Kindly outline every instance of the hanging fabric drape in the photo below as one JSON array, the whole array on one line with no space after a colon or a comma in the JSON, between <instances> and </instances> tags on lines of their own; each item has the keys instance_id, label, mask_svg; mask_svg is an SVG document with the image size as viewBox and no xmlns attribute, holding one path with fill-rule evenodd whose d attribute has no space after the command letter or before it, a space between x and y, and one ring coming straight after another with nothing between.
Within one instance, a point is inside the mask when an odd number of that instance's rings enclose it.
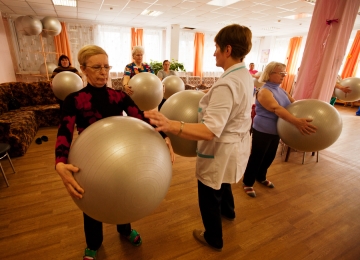
<instances>
[{"instance_id":1,"label":"hanging fabric drape","mask_svg":"<svg viewBox=\"0 0 360 260\"><path fill-rule=\"evenodd\" d=\"M357 31L356 37L355 38L353 42L349 53L347 56L347 57L341 76L344 79L350 77L354 77L356 73L357 67L360 51L360 31Z\"/></svg>"},{"instance_id":2,"label":"hanging fabric drape","mask_svg":"<svg viewBox=\"0 0 360 260\"><path fill-rule=\"evenodd\" d=\"M139 29L131 28L131 49L135 46L142 46L143 44L143 29Z\"/></svg>"},{"instance_id":3,"label":"hanging fabric drape","mask_svg":"<svg viewBox=\"0 0 360 260\"><path fill-rule=\"evenodd\" d=\"M340 67L342 61L344 57L350 36L360 5L360 1L317 0L315 5L307 39L295 89L293 95L295 99L318 99L328 103L333 93L336 80Z\"/></svg>"},{"instance_id":4,"label":"hanging fabric drape","mask_svg":"<svg viewBox=\"0 0 360 260\"><path fill-rule=\"evenodd\" d=\"M203 58L204 54L204 34L202 33L197 33L199 32L195 33L194 46L194 57L195 55L194 62L194 70L193 75L202 77Z\"/></svg>"},{"instance_id":5,"label":"hanging fabric drape","mask_svg":"<svg viewBox=\"0 0 360 260\"><path fill-rule=\"evenodd\" d=\"M58 60L61 55L65 55L70 58L69 59L70 63L73 64L73 62L71 52L71 48L67 31L65 22L61 22L61 27L62 27L61 31L59 35L54 36L54 42L56 51L56 55L57 59Z\"/></svg>"},{"instance_id":6,"label":"hanging fabric drape","mask_svg":"<svg viewBox=\"0 0 360 260\"><path fill-rule=\"evenodd\" d=\"M282 85L281 83L281 87L287 92L290 93L295 77L296 71L297 73L297 68L296 68L299 55L301 46L302 38L303 37L293 37L292 39L291 37L289 44L286 57L287 57L286 65L286 71L288 74L284 79Z\"/></svg>"}]
</instances>

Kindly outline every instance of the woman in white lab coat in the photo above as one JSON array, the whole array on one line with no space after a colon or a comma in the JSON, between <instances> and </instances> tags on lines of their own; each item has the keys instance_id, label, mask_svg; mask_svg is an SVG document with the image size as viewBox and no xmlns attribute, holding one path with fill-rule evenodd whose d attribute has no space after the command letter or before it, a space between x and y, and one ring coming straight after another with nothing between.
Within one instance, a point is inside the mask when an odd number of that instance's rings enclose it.
<instances>
[{"instance_id":1,"label":"woman in white lab coat","mask_svg":"<svg viewBox=\"0 0 360 260\"><path fill-rule=\"evenodd\" d=\"M222 217L231 220L235 219L234 201L230 183L238 183L246 167L250 151L250 143L251 111L253 88L253 80L243 61L251 49L251 40L252 34L249 28L235 24L223 27L214 38L216 49L214 55L216 59L216 65L223 68L224 72L217 82L209 90L200 101L199 106L198 123L187 123L170 120L157 111L149 111L144 113L145 117L150 118L150 122L157 126L157 130L179 135L183 139L198 140L197 150L196 175L198 182L198 191L199 205L205 230L193 230L194 239L219 251L223 248L222 229Z\"/></svg>"}]
</instances>

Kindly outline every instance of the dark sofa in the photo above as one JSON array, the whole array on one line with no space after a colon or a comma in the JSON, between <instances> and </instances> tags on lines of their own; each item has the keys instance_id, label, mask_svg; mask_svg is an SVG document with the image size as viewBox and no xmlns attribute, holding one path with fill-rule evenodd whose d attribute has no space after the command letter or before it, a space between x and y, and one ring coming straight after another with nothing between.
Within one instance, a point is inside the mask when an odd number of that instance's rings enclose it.
<instances>
[{"instance_id":1,"label":"dark sofa","mask_svg":"<svg viewBox=\"0 0 360 260\"><path fill-rule=\"evenodd\" d=\"M28 148L35 136L39 127L56 126L60 124L60 108L56 98L50 86L50 82L37 82L31 83L17 82L1 83L0 86L0 142L7 143L11 145L9 153L11 157L21 156L25 154Z\"/></svg>"}]
</instances>

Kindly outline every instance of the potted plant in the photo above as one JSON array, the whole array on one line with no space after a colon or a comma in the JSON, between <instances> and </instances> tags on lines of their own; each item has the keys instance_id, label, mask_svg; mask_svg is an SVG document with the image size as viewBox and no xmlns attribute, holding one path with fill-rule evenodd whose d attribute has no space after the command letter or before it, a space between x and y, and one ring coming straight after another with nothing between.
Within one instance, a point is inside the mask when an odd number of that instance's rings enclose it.
<instances>
[{"instance_id":1,"label":"potted plant","mask_svg":"<svg viewBox=\"0 0 360 260\"><path fill-rule=\"evenodd\" d=\"M183 64L178 62L177 60L172 59L170 63L170 70L177 71L186 71ZM158 71L162 69L163 68L162 63L163 62L157 61L150 60L150 65L154 72L156 76L158 72Z\"/></svg>"}]
</instances>

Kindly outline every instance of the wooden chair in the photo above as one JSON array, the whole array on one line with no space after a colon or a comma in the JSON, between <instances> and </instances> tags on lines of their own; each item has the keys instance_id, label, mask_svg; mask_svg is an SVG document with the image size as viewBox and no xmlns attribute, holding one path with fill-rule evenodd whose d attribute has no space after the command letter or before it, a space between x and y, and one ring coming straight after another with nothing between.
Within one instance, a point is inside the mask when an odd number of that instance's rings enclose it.
<instances>
[{"instance_id":1,"label":"wooden chair","mask_svg":"<svg viewBox=\"0 0 360 260\"><path fill-rule=\"evenodd\" d=\"M0 160L6 157L7 157L9 161L14 173L16 173L16 172L10 157L8 153L11 147L9 144L4 143L0 143ZM9 188L9 184L6 176L0 161L0 168L6 183Z\"/></svg>"}]
</instances>

